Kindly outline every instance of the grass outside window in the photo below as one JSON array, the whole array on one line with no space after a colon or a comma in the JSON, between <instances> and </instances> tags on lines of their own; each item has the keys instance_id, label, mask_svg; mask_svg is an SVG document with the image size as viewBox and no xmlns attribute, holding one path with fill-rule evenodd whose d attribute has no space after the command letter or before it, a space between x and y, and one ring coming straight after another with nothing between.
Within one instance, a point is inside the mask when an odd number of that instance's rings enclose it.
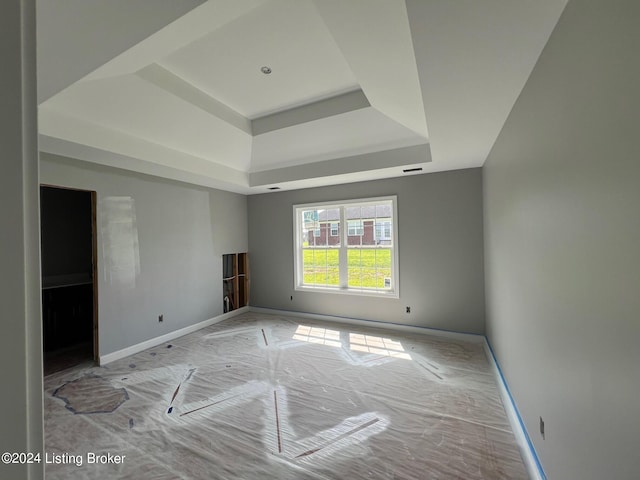
<instances>
[{"instance_id":1,"label":"grass outside window","mask_svg":"<svg viewBox=\"0 0 640 480\"><path fill-rule=\"evenodd\" d=\"M349 248L348 253L348 286L363 288L384 288L384 279L391 277L391 263L392 253L390 248ZM334 248L304 248L303 253L303 271L305 284L322 286L339 287L339 250Z\"/></svg>"}]
</instances>

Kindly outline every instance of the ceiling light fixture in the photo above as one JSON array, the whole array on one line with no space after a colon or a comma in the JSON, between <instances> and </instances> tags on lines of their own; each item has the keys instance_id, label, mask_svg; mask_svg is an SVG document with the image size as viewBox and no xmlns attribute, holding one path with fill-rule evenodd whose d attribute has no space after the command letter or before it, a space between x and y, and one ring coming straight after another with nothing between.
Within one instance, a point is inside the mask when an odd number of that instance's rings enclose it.
<instances>
[{"instance_id":1,"label":"ceiling light fixture","mask_svg":"<svg viewBox=\"0 0 640 480\"><path fill-rule=\"evenodd\" d=\"M272 71L270 67L266 66L262 66L261 69L260 69L263 74L267 75L272 73Z\"/></svg>"}]
</instances>

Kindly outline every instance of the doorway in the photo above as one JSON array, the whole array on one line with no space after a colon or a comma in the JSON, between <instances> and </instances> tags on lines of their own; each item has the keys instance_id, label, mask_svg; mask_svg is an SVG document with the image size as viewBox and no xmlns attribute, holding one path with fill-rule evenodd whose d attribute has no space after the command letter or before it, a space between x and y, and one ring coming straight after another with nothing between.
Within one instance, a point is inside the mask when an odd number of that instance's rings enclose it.
<instances>
[{"instance_id":1,"label":"doorway","mask_svg":"<svg viewBox=\"0 0 640 480\"><path fill-rule=\"evenodd\" d=\"M43 354L45 376L78 365L97 363L98 358L97 277L96 192L44 185L40 187L42 288Z\"/></svg>"}]
</instances>

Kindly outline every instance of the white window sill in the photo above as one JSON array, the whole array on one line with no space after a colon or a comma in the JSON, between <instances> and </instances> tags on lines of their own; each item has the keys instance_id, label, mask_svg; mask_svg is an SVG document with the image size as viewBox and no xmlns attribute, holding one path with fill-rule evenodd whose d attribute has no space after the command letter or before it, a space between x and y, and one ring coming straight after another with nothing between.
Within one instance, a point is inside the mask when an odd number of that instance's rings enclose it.
<instances>
[{"instance_id":1,"label":"white window sill","mask_svg":"<svg viewBox=\"0 0 640 480\"><path fill-rule=\"evenodd\" d=\"M297 291L315 293L324 293L344 295L359 296L384 298L399 299L399 292L396 290L382 290L346 288L332 287L296 286L294 290Z\"/></svg>"}]
</instances>

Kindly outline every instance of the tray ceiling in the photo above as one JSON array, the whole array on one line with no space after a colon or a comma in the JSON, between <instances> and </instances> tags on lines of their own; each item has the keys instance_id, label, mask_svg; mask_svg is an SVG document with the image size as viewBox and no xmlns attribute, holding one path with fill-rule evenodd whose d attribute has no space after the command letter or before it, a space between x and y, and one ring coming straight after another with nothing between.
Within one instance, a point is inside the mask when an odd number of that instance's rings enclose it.
<instances>
[{"instance_id":1,"label":"tray ceiling","mask_svg":"<svg viewBox=\"0 0 640 480\"><path fill-rule=\"evenodd\" d=\"M42 151L241 193L263 193L273 186L288 189L400 176L407 167L422 167L422 173L481 166L565 5L566 0L464 0L218 0L181 2L150 0L127 2L64 0L42 0L38 3L39 123Z\"/></svg>"}]
</instances>

